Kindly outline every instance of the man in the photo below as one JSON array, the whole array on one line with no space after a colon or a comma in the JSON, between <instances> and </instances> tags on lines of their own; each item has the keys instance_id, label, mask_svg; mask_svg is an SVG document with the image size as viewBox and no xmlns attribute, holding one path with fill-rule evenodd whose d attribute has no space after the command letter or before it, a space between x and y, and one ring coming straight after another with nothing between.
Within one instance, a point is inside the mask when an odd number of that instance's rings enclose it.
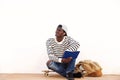
<instances>
[{"instance_id":1,"label":"man","mask_svg":"<svg viewBox=\"0 0 120 80\"><path fill-rule=\"evenodd\" d=\"M57 37L53 38L49 38L46 43L48 56L49 56L49 60L47 62L47 67L52 70L67 78L69 80L74 80L73 74L74 70L75 64L76 59L72 59L72 57L64 58L61 59L61 58L63 55L65 51L77 51L78 47L79 49L80 44L72 38L68 36L67 35L67 27L64 25L60 25L62 24L58 25L57 29L56 30L55 36Z\"/></svg>"}]
</instances>

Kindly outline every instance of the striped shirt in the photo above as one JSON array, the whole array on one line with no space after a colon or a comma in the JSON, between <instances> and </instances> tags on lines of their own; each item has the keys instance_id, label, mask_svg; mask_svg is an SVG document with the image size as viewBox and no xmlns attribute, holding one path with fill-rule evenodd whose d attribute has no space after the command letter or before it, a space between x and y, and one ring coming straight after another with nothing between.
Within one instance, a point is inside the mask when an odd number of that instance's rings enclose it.
<instances>
[{"instance_id":1,"label":"striped shirt","mask_svg":"<svg viewBox=\"0 0 120 80\"><path fill-rule=\"evenodd\" d=\"M49 38L46 43L47 48L47 52L50 60L54 60L54 61L58 62L58 58L63 56L63 54L66 50L71 51L77 51L77 49L78 49L80 45L79 42L75 41L74 39L69 36L65 36L63 40L60 42L57 41L56 38Z\"/></svg>"}]
</instances>

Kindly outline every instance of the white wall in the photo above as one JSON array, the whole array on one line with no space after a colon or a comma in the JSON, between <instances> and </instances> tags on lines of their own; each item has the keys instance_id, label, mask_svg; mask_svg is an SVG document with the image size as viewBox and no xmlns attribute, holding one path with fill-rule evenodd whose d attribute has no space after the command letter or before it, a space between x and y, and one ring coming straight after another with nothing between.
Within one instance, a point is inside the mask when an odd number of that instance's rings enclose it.
<instances>
[{"instance_id":1,"label":"white wall","mask_svg":"<svg viewBox=\"0 0 120 80\"><path fill-rule=\"evenodd\" d=\"M0 73L41 73L41 69L42 70L47 68L45 63L48 59L46 51L46 47L45 43L48 38L50 37L54 37L54 35L56 27L59 23L63 23L68 26L69 33L68 34L81 43L81 48L80 46L81 53L76 61L88 59L96 61L103 67L103 73L108 74L120 74L120 63L119 65L120 57L120 35L119 37L120 31L120 1L118 0L0 0Z\"/></svg>"}]
</instances>

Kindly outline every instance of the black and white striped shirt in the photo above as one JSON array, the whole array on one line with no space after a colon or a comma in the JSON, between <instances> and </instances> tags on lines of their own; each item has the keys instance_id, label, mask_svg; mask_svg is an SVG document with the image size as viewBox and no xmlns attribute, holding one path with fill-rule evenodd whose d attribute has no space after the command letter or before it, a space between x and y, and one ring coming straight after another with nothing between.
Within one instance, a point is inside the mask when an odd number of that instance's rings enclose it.
<instances>
[{"instance_id":1,"label":"black and white striped shirt","mask_svg":"<svg viewBox=\"0 0 120 80\"><path fill-rule=\"evenodd\" d=\"M69 36L65 36L63 40L60 42L57 41L56 38L49 38L46 43L48 56L49 56L49 59L53 60L58 62L58 57L62 57L63 54L66 50L71 51L77 51L77 49L78 49L80 45L79 42L75 41L74 39ZM52 58L51 56L52 54ZM53 58L53 56L54 56L54 57Z\"/></svg>"}]
</instances>

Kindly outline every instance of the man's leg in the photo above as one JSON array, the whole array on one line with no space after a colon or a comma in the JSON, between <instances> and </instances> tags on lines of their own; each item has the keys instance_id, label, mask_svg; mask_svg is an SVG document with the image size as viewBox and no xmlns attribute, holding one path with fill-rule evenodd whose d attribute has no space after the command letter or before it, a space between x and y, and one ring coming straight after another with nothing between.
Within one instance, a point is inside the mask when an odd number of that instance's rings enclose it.
<instances>
[{"instance_id":1,"label":"man's leg","mask_svg":"<svg viewBox=\"0 0 120 80\"><path fill-rule=\"evenodd\" d=\"M66 77L66 67L65 69L66 65L67 64L62 63L58 63L58 62L51 61L51 63L50 61L48 65L47 63L47 67L52 70L56 72L65 77Z\"/></svg>"},{"instance_id":2,"label":"man's leg","mask_svg":"<svg viewBox=\"0 0 120 80\"><path fill-rule=\"evenodd\" d=\"M66 75L68 80L74 80L73 74L75 66L76 59L72 59L70 62L70 64L69 62L66 70Z\"/></svg>"}]
</instances>

